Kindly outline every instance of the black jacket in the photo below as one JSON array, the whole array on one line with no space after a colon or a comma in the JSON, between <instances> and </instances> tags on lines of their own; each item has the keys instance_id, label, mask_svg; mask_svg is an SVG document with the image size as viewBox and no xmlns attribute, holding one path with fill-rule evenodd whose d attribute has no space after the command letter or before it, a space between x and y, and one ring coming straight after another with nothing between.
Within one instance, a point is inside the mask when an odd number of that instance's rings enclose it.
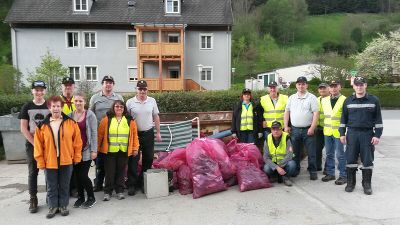
<instances>
[{"instance_id":1,"label":"black jacket","mask_svg":"<svg viewBox=\"0 0 400 225\"><path fill-rule=\"evenodd\" d=\"M231 127L231 132L236 134L237 136L240 130L241 117L242 109L242 101L238 101L233 107L233 113ZM262 132L260 129L260 119L256 103L253 101L251 101L251 103L253 107L253 131L256 136L257 136L257 133Z\"/></svg>"}]
</instances>

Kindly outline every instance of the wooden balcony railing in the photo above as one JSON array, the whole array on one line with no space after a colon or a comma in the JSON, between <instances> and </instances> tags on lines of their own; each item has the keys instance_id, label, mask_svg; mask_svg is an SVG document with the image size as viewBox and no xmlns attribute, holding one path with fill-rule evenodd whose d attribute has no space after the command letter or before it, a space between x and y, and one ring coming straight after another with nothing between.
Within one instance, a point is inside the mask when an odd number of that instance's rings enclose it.
<instances>
[{"instance_id":1,"label":"wooden balcony railing","mask_svg":"<svg viewBox=\"0 0 400 225\"><path fill-rule=\"evenodd\" d=\"M161 43L161 55L164 56L181 56L183 53L182 49L183 49L182 45L179 43ZM157 43L140 43L139 46L139 54L145 56L158 56L160 53L159 44Z\"/></svg>"}]
</instances>

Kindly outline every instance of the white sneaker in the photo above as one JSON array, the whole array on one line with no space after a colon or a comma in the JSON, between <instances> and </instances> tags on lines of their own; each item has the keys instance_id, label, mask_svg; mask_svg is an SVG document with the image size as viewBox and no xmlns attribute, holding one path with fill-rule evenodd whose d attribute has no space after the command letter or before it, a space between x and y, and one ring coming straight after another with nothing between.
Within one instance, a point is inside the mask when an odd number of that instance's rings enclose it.
<instances>
[{"instance_id":1,"label":"white sneaker","mask_svg":"<svg viewBox=\"0 0 400 225\"><path fill-rule=\"evenodd\" d=\"M104 201L109 201L111 199L111 195L109 194L105 194L103 200Z\"/></svg>"},{"instance_id":2,"label":"white sneaker","mask_svg":"<svg viewBox=\"0 0 400 225\"><path fill-rule=\"evenodd\" d=\"M120 200L125 199L125 197L123 193L118 193L117 195L117 199Z\"/></svg>"}]
</instances>

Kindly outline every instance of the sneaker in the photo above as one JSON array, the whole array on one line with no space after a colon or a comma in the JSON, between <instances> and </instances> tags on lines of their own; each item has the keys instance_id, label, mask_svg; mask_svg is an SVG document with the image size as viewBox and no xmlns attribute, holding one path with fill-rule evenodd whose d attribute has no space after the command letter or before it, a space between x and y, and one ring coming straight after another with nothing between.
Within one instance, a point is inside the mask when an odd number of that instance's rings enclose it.
<instances>
[{"instance_id":1,"label":"sneaker","mask_svg":"<svg viewBox=\"0 0 400 225\"><path fill-rule=\"evenodd\" d=\"M78 208L85 202L84 198L78 198L76 202L74 203L73 208Z\"/></svg>"},{"instance_id":2,"label":"sneaker","mask_svg":"<svg viewBox=\"0 0 400 225\"><path fill-rule=\"evenodd\" d=\"M30 198L29 212L32 213L36 213L38 210L38 200L35 194L33 197L33 194Z\"/></svg>"},{"instance_id":3,"label":"sneaker","mask_svg":"<svg viewBox=\"0 0 400 225\"><path fill-rule=\"evenodd\" d=\"M68 216L69 215L69 211L66 206L62 206L61 208L60 206L60 212L62 216Z\"/></svg>"},{"instance_id":4,"label":"sneaker","mask_svg":"<svg viewBox=\"0 0 400 225\"><path fill-rule=\"evenodd\" d=\"M118 193L117 195L117 199L120 200L125 199L125 197L123 193Z\"/></svg>"},{"instance_id":5,"label":"sneaker","mask_svg":"<svg viewBox=\"0 0 400 225\"><path fill-rule=\"evenodd\" d=\"M58 208L56 207L51 207L50 206L49 211L46 216L46 218L47 218L49 219L54 217L58 211Z\"/></svg>"},{"instance_id":6,"label":"sneaker","mask_svg":"<svg viewBox=\"0 0 400 225\"><path fill-rule=\"evenodd\" d=\"M318 177L317 173L310 173L310 180L317 180L318 178Z\"/></svg>"},{"instance_id":7,"label":"sneaker","mask_svg":"<svg viewBox=\"0 0 400 225\"><path fill-rule=\"evenodd\" d=\"M289 186L289 187L292 186L292 183L289 178L290 177L284 176L282 178L284 185Z\"/></svg>"},{"instance_id":8,"label":"sneaker","mask_svg":"<svg viewBox=\"0 0 400 225\"><path fill-rule=\"evenodd\" d=\"M321 180L324 182L326 182L337 179L334 177L336 176L331 175L328 175L324 176Z\"/></svg>"},{"instance_id":9,"label":"sneaker","mask_svg":"<svg viewBox=\"0 0 400 225\"><path fill-rule=\"evenodd\" d=\"M128 194L130 196L134 196L136 194L136 190L135 187L129 187Z\"/></svg>"},{"instance_id":10,"label":"sneaker","mask_svg":"<svg viewBox=\"0 0 400 225\"><path fill-rule=\"evenodd\" d=\"M342 185L347 183L347 178L345 177L339 177L335 182L336 185Z\"/></svg>"},{"instance_id":11,"label":"sneaker","mask_svg":"<svg viewBox=\"0 0 400 225\"><path fill-rule=\"evenodd\" d=\"M87 201L82 204L81 207L82 208L87 209L93 207L96 202L96 201L94 197L88 197Z\"/></svg>"},{"instance_id":12,"label":"sneaker","mask_svg":"<svg viewBox=\"0 0 400 225\"><path fill-rule=\"evenodd\" d=\"M111 199L111 195L109 194L105 194L103 198L103 201L109 201Z\"/></svg>"}]
</instances>

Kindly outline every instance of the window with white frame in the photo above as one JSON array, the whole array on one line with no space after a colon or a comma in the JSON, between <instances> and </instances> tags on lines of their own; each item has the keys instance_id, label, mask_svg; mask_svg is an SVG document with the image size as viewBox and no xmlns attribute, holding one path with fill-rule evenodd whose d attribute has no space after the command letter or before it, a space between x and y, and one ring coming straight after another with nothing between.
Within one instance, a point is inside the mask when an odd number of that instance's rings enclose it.
<instances>
[{"instance_id":1,"label":"window with white frame","mask_svg":"<svg viewBox=\"0 0 400 225\"><path fill-rule=\"evenodd\" d=\"M200 34L200 49L212 49L213 47L213 35L211 34Z\"/></svg>"},{"instance_id":2,"label":"window with white frame","mask_svg":"<svg viewBox=\"0 0 400 225\"><path fill-rule=\"evenodd\" d=\"M137 71L137 67L131 66L130 65L127 69L128 73L128 78L129 82L136 81L138 80Z\"/></svg>"},{"instance_id":3,"label":"window with white frame","mask_svg":"<svg viewBox=\"0 0 400 225\"><path fill-rule=\"evenodd\" d=\"M177 79L179 78L179 75L180 71L178 66L172 66L168 67L168 78Z\"/></svg>"},{"instance_id":4,"label":"window with white frame","mask_svg":"<svg viewBox=\"0 0 400 225\"><path fill-rule=\"evenodd\" d=\"M127 48L129 49L138 47L137 46L137 38L136 33L127 33Z\"/></svg>"},{"instance_id":5,"label":"window with white frame","mask_svg":"<svg viewBox=\"0 0 400 225\"><path fill-rule=\"evenodd\" d=\"M88 0L74 0L74 11L88 11Z\"/></svg>"},{"instance_id":6,"label":"window with white frame","mask_svg":"<svg viewBox=\"0 0 400 225\"><path fill-rule=\"evenodd\" d=\"M68 31L67 33L66 31L66 42L67 48L79 48L79 32L72 31Z\"/></svg>"},{"instance_id":7,"label":"window with white frame","mask_svg":"<svg viewBox=\"0 0 400 225\"><path fill-rule=\"evenodd\" d=\"M178 33L168 33L168 43L179 43L179 38L180 34Z\"/></svg>"},{"instance_id":8,"label":"window with white frame","mask_svg":"<svg viewBox=\"0 0 400 225\"><path fill-rule=\"evenodd\" d=\"M180 12L180 0L166 0L165 3L165 7L166 13L174 13L179 14Z\"/></svg>"},{"instance_id":9,"label":"window with white frame","mask_svg":"<svg viewBox=\"0 0 400 225\"><path fill-rule=\"evenodd\" d=\"M203 67L202 71L201 72L201 81L212 81L212 69L213 71L212 67Z\"/></svg>"},{"instance_id":10,"label":"window with white frame","mask_svg":"<svg viewBox=\"0 0 400 225\"><path fill-rule=\"evenodd\" d=\"M80 81L81 77L80 79L80 66L70 66L69 69L69 73L70 77L71 77L76 81Z\"/></svg>"},{"instance_id":11,"label":"window with white frame","mask_svg":"<svg viewBox=\"0 0 400 225\"><path fill-rule=\"evenodd\" d=\"M99 80L97 78L98 71L97 70L97 66L85 66L86 80L89 81L95 81Z\"/></svg>"},{"instance_id":12,"label":"window with white frame","mask_svg":"<svg viewBox=\"0 0 400 225\"><path fill-rule=\"evenodd\" d=\"M97 47L97 43L96 43L97 41L96 32L83 32L85 44L85 48L95 48Z\"/></svg>"}]
</instances>

